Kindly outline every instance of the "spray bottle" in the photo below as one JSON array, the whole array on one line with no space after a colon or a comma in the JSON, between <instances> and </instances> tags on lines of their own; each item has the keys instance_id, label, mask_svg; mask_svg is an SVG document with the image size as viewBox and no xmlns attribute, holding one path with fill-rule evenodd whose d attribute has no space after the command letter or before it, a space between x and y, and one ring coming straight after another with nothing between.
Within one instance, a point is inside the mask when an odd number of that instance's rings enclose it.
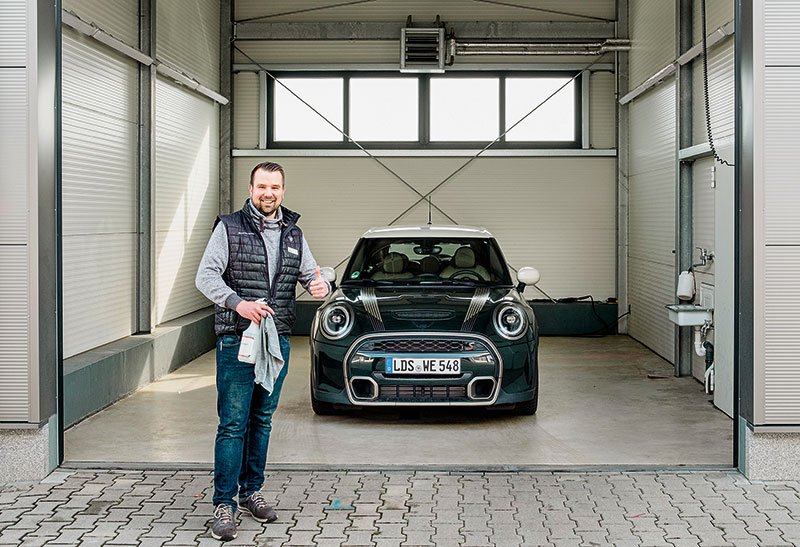
<instances>
[{"instance_id":1,"label":"spray bottle","mask_svg":"<svg viewBox=\"0 0 800 547\"><path fill-rule=\"evenodd\" d=\"M252 320L250 326L243 332L239 349L238 356L239 361L247 363L255 363L258 345L261 341L262 332L261 331L261 325L253 321ZM256 302L264 303L265 299L257 299Z\"/></svg>"}]
</instances>

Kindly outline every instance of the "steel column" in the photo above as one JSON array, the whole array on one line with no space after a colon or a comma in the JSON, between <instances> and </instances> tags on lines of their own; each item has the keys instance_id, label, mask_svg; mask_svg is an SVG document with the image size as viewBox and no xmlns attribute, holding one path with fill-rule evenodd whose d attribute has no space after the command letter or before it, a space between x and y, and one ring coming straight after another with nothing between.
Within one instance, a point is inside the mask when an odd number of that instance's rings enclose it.
<instances>
[{"instance_id":1,"label":"steel column","mask_svg":"<svg viewBox=\"0 0 800 547\"><path fill-rule=\"evenodd\" d=\"M150 333L154 325L153 309L154 293L154 246L155 193L153 188L155 167L155 65L139 64L138 157L138 221L137 262L137 333ZM156 0L139 0L139 48L145 55L152 57L155 53Z\"/></svg>"},{"instance_id":2,"label":"steel column","mask_svg":"<svg viewBox=\"0 0 800 547\"><path fill-rule=\"evenodd\" d=\"M676 155L677 169L676 208L676 279L680 272L688 269L692 264L693 252L693 194L692 163L679 160L679 150L692 146L693 87L692 72L692 62L680 66L677 76L678 91L677 95L677 151ZM676 327L675 376L692 376L692 327ZM678 58L693 47L693 0L680 0L678 8L679 12L678 29ZM675 303L679 302L676 296Z\"/></svg>"},{"instance_id":3,"label":"steel column","mask_svg":"<svg viewBox=\"0 0 800 547\"><path fill-rule=\"evenodd\" d=\"M615 72L616 79L615 100L617 104L617 158L616 162L617 174L616 202L617 206L616 235L617 266L616 271L616 284L619 316L628 311L628 226L629 204L629 183L628 179L629 165L629 105L618 100L628 92L629 80L629 74L628 65L629 53L625 51L615 52L616 65ZM617 0L617 23L616 38L629 38L628 13L628 0ZM618 323L618 333L627 333L627 317L622 317Z\"/></svg>"},{"instance_id":4,"label":"steel column","mask_svg":"<svg viewBox=\"0 0 800 547\"><path fill-rule=\"evenodd\" d=\"M233 164L232 160L233 138L233 111L234 105L232 89L232 69L233 51L232 47L233 31L233 5L231 0L220 0L220 94L229 100L226 104L221 104L219 112L220 119L219 152L219 213L224 214L232 212L233 183Z\"/></svg>"}]
</instances>

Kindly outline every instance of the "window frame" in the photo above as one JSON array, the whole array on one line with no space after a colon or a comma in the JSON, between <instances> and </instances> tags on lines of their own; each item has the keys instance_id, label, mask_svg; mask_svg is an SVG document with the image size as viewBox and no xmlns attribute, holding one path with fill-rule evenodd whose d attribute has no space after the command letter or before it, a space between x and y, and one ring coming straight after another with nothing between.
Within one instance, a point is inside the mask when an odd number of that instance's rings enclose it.
<instances>
[{"instance_id":1,"label":"window frame","mask_svg":"<svg viewBox=\"0 0 800 547\"><path fill-rule=\"evenodd\" d=\"M506 88L506 78L531 78L574 77L574 141L506 141L504 136L491 147L495 149L526 150L557 149L581 149L583 141L582 80L586 74L575 70L523 71L505 70L476 70L452 72L441 74L406 74L395 71L278 71L271 73L277 78L329 78L334 77L343 79L343 131L348 134L350 129L350 79L355 78L416 78L418 82L418 141L358 141L366 149L406 149L411 150L434 149L438 150L459 149L476 149L485 147L491 141L430 141L430 82L432 78L498 78L498 104L499 110L497 136L505 132ZM341 141L275 141L274 136L275 125L274 98L276 82L268 77L266 93L266 149L358 150L358 146L342 137Z\"/></svg>"}]
</instances>

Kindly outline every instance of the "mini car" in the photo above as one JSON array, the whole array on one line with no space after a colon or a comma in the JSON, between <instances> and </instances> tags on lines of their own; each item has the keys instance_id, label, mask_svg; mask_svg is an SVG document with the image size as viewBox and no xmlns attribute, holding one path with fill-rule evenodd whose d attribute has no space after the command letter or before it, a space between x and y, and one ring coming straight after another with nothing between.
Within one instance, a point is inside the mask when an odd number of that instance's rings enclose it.
<instances>
[{"instance_id":1,"label":"mini car","mask_svg":"<svg viewBox=\"0 0 800 547\"><path fill-rule=\"evenodd\" d=\"M343 406L503 406L523 415L535 414L538 404L538 328L533 311L521 295L525 285L538 283L540 273L534 268L520 268L515 285L497 242L485 228L426 225L372 228L358 240L338 287L333 269L326 268L326 275L335 288L316 312L311 329L311 401L314 412L321 415L333 414Z\"/></svg>"}]
</instances>

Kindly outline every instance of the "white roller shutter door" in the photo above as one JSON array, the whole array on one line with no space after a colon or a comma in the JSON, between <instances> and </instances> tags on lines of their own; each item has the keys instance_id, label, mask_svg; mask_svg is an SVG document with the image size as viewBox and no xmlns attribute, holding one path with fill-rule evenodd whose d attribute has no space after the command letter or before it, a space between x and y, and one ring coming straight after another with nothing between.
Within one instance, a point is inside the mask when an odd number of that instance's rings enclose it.
<instances>
[{"instance_id":1,"label":"white roller shutter door","mask_svg":"<svg viewBox=\"0 0 800 547\"><path fill-rule=\"evenodd\" d=\"M218 105L211 100L159 77L156 83L155 227L156 231L155 268L156 272L155 289L156 325L210 305L209 301L195 288L194 281L198 265L211 232L218 209L219 189L219 137Z\"/></svg>"},{"instance_id":2,"label":"white roller shutter door","mask_svg":"<svg viewBox=\"0 0 800 547\"><path fill-rule=\"evenodd\" d=\"M629 323L629 334L672 363L674 359L674 324L670 322L664 306L674 302L675 192L675 81L672 79L632 102L630 111L629 238L629 301L631 308Z\"/></svg>"},{"instance_id":3,"label":"white roller shutter door","mask_svg":"<svg viewBox=\"0 0 800 547\"><path fill-rule=\"evenodd\" d=\"M131 334L135 327L137 160L137 112L138 66L134 61L65 27L63 33L63 246L64 358Z\"/></svg>"},{"instance_id":4,"label":"white roller shutter door","mask_svg":"<svg viewBox=\"0 0 800 547\"><path fill-rule=\"evenodd\" d=\"M157 1L156 33L156 56L158 60L194 78L203 85L215 91L219 91L220 69L220 7L219 0Z\"/></svg>"},{"instance_id":5,"label":"white roller shutter door","mask_svg":"<svg viewBox=\"0 0 800 547\"><path fill-rule=\"evenodd\" d=\"M63 9L71 11L83 20L93 24L112 36L133 47L139 47L139 0L63 0Z\"/></svg>"}]
</instances>

